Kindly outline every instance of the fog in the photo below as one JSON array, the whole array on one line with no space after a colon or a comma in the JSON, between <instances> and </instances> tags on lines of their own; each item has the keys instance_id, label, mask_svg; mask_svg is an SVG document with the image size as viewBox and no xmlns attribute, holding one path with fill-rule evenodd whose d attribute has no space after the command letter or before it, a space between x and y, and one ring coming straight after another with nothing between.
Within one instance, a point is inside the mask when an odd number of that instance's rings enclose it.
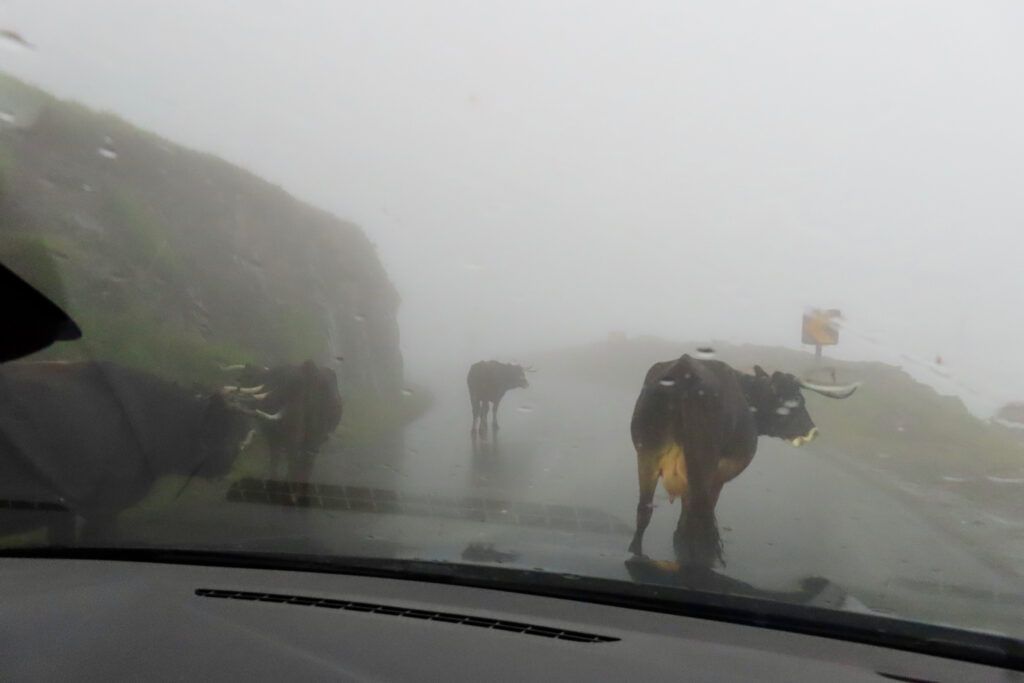
<instances>
[{"instance_id":1,"label":"fog","mask_svg":"<svg viewBox=\"0 0 1024 683\"><path fill-rule=\"evenodd\" d=\"M1024 368L1016 351L1024 328L1020 306L1024 170L1023 9L1019 3L858 2L597 3L353 2L340 3L95 0L89 3L24 0L0 4L0 27L20 32L35 48L0 50L0 68L53 92L117 114L174 141L221 156L346 219L359 223L374 242L403 299L399 320L410 374L485 357L512 358L534 349L601 339L611 330L681 339L799 345L799 322L804 306L840 308L850 328L832 354L846 358L942 358L947 371L994 401L1024 397Z\"/></svg>"}]
</instances>

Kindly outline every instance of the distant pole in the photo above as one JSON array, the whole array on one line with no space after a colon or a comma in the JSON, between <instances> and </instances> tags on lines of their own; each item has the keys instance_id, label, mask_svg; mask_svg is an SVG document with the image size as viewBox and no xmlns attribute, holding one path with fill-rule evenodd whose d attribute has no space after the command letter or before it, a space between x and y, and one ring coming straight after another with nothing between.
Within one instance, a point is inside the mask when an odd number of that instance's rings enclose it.
<instances>
[{"instance_id":1,"label":"distant pole","mask_svg":"<svg viewBox=\"0 0 1024 683\"><path fill-rule=\"evenodd\" d=\"M815 344L815 353L816 365L820 366L822 359L822 344Z\"/></svg>"}]
</instances>

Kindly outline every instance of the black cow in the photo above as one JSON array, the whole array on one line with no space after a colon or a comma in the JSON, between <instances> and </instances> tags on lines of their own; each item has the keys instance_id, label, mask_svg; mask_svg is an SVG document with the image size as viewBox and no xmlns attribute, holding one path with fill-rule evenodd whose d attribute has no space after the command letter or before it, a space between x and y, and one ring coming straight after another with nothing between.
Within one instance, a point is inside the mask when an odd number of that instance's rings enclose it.
<instances>
[{"instance_id":1,"label":"black cow","mask_svg":"<svg viewBox=\"0 0 1024 683\"><path fill-rule=\"evenodd\" d=\"M115 514L143 498L160 475L222 476L229 471L247 427L247 419L231 409L220 395L200 395L149 374L105 362L47 363L17 363L0 366L0 501L19 512L0 515L0 533L11 533L49 524L52 542L63 543L74 540L74 514L85 519L84 534L92 539L110 531ZM60 509L72 514L54 515Z\"/></svg>"},{"instance_id":2,"label":"black cow","mask_svg":"<svg viewBox=\"0 0 1024 683\"><path fill-rule=\"evenodd\" d=\"M753 376L737 371L721 361L695 359L685 354L678 360L656 363L648 371L632 416L631 433L638 460L639 496L635 534L629 550L636 555L642 554L642 537L652 515L652 502L659 477L672 501L679 496L682 508L673 540L676 555L682 565L709 567L723 556L714 511L723 485L740 474L750 463L755 453L759 435L778 437L799 446L814 439L818 431L805 408L802 387L833 398L847 398L858 386L828 387L804 382L787 373L776 372L770 376L758 365Z\"/></svg>"},{"instance_id":3,"label":"black cow","mask_svg":"<svg viewBox=\"0 0 1024 683\"><path fill-rule=\"evenodd\" d=\"M473 423L471 427L471 434L476 435L479 423L479 434L485 437L487 433L487 417L489 405L492 413L492 424L494 432L498 431L497 413L498 407L504 395L508 390L516 388L527 388L529 384L525 375L527 369L520 365L506 364L491 360L474 363L468 373L467 380L473 415Z\"/></svg>"},{"instance_id":4,"label":"black cow","mask_svg":"<svg viewBox=\"0 0 1024 683\"><path fill-rule=\"evenodd\" d=\"M287 480L298 482L308 482L311 476L315 458L324 444L340 422L342 414L342 404L335 372L308 360L301 364L272 367L246 366L242 368L240 385L225 388L235 404L257 419L269 447L271 477L278 477L282 461L287 464Z\"/></svg>"}]
</instances>

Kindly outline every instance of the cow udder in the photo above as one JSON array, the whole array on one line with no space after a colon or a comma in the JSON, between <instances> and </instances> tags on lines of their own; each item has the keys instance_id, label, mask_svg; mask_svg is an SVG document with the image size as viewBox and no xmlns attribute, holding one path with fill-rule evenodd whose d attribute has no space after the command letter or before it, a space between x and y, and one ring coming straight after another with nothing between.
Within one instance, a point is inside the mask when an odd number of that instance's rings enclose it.
<instances>
[{"instance_id":1,"label":"cow udder","mask_svg":"<svg viewBox=\"0 0 1024 683\"><path fill-rule=\"evenodd\" d=\"M665 446L659 457L658 473L662 480L663 485L669 496L670 503L674 502L676 497L686 498L689 491L685 455L681 445L674 443Z\"/></svg>"}]
</instances>

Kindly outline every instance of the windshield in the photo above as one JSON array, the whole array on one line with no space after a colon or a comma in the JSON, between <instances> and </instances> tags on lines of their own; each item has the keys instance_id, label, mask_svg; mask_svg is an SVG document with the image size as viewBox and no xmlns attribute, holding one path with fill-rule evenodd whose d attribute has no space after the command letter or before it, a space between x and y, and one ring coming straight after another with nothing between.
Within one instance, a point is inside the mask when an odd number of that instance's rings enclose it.
<instances>
[{"instance_id":1,"label":"windshield","mask_svg":"<svg viewBox=\"0 0 1024 683\"><path fill-rule=\"evenodd\" d=\"M551 3L35 1L0 6L0 262L69 315L57 334L0 365L0 542L5 547L164 548L244 554L428 561L458 572L492 567L606 580L605 587L670 586L803 605L1024 638L1024 366L1019 362L1024 105L1020 4L1007 2ZM13 345L37 320L31 312L4 322Z\"/></svg>"}]
</instances>

